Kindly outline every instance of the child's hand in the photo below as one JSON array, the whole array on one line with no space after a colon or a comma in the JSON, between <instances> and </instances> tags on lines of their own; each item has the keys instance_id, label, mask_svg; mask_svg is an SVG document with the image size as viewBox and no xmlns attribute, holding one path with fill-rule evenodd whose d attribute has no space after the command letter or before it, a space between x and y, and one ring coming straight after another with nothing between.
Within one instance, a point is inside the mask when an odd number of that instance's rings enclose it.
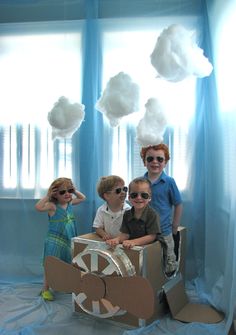
<instances>
[{"instance_id":1,"label":"child's hand","mask_svg":"<svg viewBox=\"0 0 236 335\"><path fill-rule=\"evenodd\" d=\"M125 242L124 240L122 244L124 247L125 248L129 249L135 246L135 242L132 240L125 240Z\"/></svg>"},{"instance_id":2,"label":"child's hand","mask_svg":"<svg viewBox=\"0 0 236 335\"><path fill-rule=\"evenodd\" d=\"M109 234L105 232L102 238L104 241L111 240L112 238L113 237Z\"/></svg>"},{"instance_id":3,"label":"child's hand","mask_svg":"<svg viewBox=\"0 0 236 335\"><path fill-rule=\"evenodd\" d=\"M69 188L72 189L73 189L73 194L77 194L75 193L78 192L75 186L74 185L73 183L71 187Z\"/></svg>"},{"instance_id":4,"label":"child's hand","mask_svg":"<svg viewBox=\"0 0 236 335\"><path fill-rule=\"evenodd\" d=\"M118 238L114 238L112 239L106 240L106 242L109 246L114 247L118 245L119 243L119 239Z\"/></svg>"},{"instance_id":5,"label":"child's hand","mask_svg":"<svg viewBox=\"0 0 236 335\"><path fill-rule=\"evenodd\" d=\"M57 194L58 189L59 188L56 187L52 188L53 189L49 192L48 192L47 196L49 197L49 201L52 197L56 197L56 192Z\"/></svg>"},{"instance_id":6,"label":"child's hand","mask_svg":"<svg viewBox=\"0 0 236 335\"><path fill-rule=\"evenodd\" d=\"M173 226L172 229L172 234L175 235L178 233L178 226L176 227L177 226Z\"/></svg>"}]
</instances>

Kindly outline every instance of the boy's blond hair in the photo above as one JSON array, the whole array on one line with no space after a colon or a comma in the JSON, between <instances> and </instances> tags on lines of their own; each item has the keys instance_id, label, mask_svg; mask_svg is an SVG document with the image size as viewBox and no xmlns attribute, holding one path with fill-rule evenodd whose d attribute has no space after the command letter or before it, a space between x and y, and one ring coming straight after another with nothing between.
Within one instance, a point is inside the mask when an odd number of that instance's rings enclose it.
<instances>
[{"instance_id":1,"label":"boy's blond hair","mask_svg":"<svg viewBox=\"0 0 236 335\"><path fill-rule=\"evenodd\" d=\"M131 193L132 189L132 187L136 184L140 184L140 183L142 184L143 183L148 185L150 194L151 194L151 182L147 179L143 177L138 177L134 179L129 183L129 193Z\"/></svg>"},{"instance_id":2,"label":"boy's blond hair","mask_svg":"<svg viewBox=\"0 0 236 335\"><path fill-rule=\"evenodd\" d=\"M107 176L101 177L99 181L98 180L97 189L98 194L102 199L107 200L104 198L104 194L112 190L118 183L123 183L124 185L124 181L121 177L114 175L109 175L111 176Z\"/></svg>"}]
</instances>

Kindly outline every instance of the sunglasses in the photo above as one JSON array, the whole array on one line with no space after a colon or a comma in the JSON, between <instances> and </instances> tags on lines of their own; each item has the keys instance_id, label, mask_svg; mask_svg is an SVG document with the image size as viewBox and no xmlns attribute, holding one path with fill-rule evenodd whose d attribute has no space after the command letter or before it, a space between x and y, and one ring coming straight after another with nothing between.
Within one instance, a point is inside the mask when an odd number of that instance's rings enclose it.
<instances>
[{"instance_id":1,"label":"sunglasses","mask_svg":"<svg viewBox=\"0 0 236 335\"><path fill-rule=\"evenodd\" d=\"M61 190L57 192L61 195L63 195L67 192L71 194L72 193L74 193L74 189L73 188L66 190Z\"/></svg>"},{"instance_id":2,"label":"sunglasses","mask_svg":"<svg viewBox=\"0 0 236 335\"><path fill-rule=\"evenodd\" d=\"M165 158L160 156L155 157L151 156L148 156L146 159L147 162L149 163L156 159L159 163L163 163L165 160Z\"/></svg>"},{"instance_id":3,"label":"sunglasses","mask_svg":"<svg viewBox=\"0 0 236 335\"><path fill-rule=\"evenodd\" d=\"M127 193L128 189L129 188L125 186L122 188L116 188L114 191L114 192L114 193L119 194L123 191L123 192ZM113 191L108 191L109 192L113 192Z\"/></svg>"},{"instance_id":4,"label":"sunglasses","mask_svg":"<svg viewBox=\"0 0 236 335\"><path fill-rule=\"evenodd\" d=\"M139 194L143 199L144 199L146 200L150 198L150 195L148 193L144 192L133 192L129 194L130 198L133 199L137 198Z\"/></svg>"}]
</instances>

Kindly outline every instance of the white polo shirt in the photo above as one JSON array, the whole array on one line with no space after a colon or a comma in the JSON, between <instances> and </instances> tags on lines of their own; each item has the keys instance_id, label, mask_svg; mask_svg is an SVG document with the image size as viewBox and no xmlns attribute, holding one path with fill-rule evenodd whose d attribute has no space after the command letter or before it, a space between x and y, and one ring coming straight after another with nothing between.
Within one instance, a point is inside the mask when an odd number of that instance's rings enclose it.
<instances>
[{"instance_id":1,"label":"white polo shirt","mask_svg":"<svg viewBox=\"0 0 236 335\"><path fill-rule=\"evenodd\" d=\"M113 237L116 237L120 232L120 228L122 223L123 217L124 212L129 209L131 208L129 204L125 202L123 207L120 211L116 212L112 212L106 203L101 206L97 209L96 215L93 223L93 227L96 228L100 228L104 229L105 232L109 234Z\"/></svg>"}]
</instances>

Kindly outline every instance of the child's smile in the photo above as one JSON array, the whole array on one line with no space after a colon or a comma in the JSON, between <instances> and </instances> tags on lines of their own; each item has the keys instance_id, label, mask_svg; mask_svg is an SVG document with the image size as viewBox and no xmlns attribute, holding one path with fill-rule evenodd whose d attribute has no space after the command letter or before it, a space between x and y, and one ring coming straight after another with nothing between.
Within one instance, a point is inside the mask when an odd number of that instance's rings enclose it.
<instances>
[{"instance_id":1,"label":"child's smile","mask_svg":"<svg viewBox=\"0 0 236 335\"><path fill-rule=\"evenodd\" d=\"M150 201L151 197L150 196L150 190L147 184L145 183L138 183L140 184L133 185L132 189L130 191L129 196L129 200L132 205L135 209L140 210L144 209Z\"/></svg>"},{"instance_id":2,"label":"child's smile","mask_svg":"<svg viewBox=\"0 0 236 335\"><path fill-rule=\"evenodd\" d=\"M147 151L145 159L145 165L147 168L149 174L159 176L162 172L166 165L165 156L163 150L157 150L151 149Z\"/></svg>"}]
</instances>

